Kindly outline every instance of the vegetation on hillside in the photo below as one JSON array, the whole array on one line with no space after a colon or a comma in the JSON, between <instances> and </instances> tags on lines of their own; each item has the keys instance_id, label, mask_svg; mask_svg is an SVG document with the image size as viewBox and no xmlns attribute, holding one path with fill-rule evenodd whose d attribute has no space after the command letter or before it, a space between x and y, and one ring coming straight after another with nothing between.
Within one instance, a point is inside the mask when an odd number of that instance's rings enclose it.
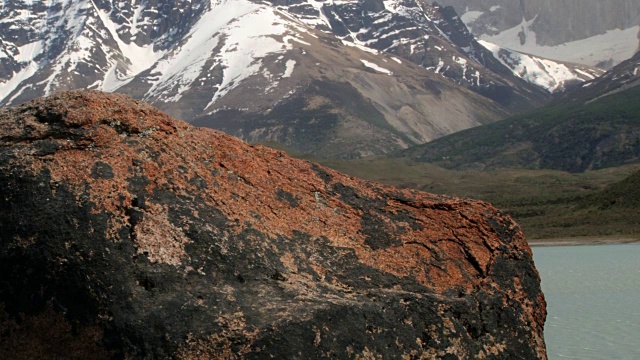
<instances>
[{"instance_id":1,"label":"vegetation on hillside","mask_svg":"<svg viewBox=\"0 0 640 360\"><path fill-rule=\"evenodd\" d=\"M467 169L471 168L490 169L506 168L553 169L571 172L580 172L640 162L640 90L640 86L581 105L573 103L556 105L523 115L516 116L505 120L456 133L426 144L413 147L405 151L400 155L416 161L434 163L450 169Z\"/></svg>"},{"instance_id":2,"label":"vegetation on hillside","mask_svg":"<svg viewBox=\"0 0 640 360\"><path fill-rule=\"evenodd\" d=\"M635 210L636 212L627 213L629 216L635 218L634 220L640 222L640 171L637 171L621 181L610 185L604 190L586 197L580 204L585 207L596 207L601 210L615 209L626 210Z\"/></svg>"}]
</instances>

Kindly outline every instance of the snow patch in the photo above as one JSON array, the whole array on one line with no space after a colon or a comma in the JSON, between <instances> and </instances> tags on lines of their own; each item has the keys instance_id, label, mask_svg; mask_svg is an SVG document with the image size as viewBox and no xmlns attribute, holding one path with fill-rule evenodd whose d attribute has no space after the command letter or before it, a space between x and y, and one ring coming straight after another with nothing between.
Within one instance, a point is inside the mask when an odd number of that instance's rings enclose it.
<instances>
[{"instance_id":1,"label":"snow patch","mask_svg":"<svg viewBox=\"0 0 640 360\"><path fill-rule=\"evenodd\" d=\"M460 19L466 24L472 23L485 13L481 11L468 11L466 12L460 16Z\"/></svg>"},{"instance_id":2,"label":"snow patch","mask_svg":"<svg viewBox=\"0 0 640 360\"><path fill-rule=\"evenodd\" d=\"M394 74L390 71L374 63L370 62L366 60L361 59L360 61L367 67L379 72L389 75L390 75Z\"/></svg>"},{"instance_id":3,"label":"snow patch","mask_svg":"<svg viewBox=\"0 0 640 360\"><path fill-rule=\"evenodd\" d=\"M26 67L24 68L16 74L11 77L7 82L0 82L0 101L5 102L4 100L13 92L17 89L17 88L24 80L28 79L36 73L38 69L38 65L31 63ZM18 93L13 96L7 103L15 98L20 94Z\"/></svg>"},{"instance_id":4,"label":"snow patch","mask_svg":"<svg viewBox=\"0 0 640 360\"><path fill-rule=\"evenodd\" d=\"M112 92L116 90L120 87L127 83L125 81L123 82L117 71L118 66L117 63L112 63L110 69L106 73L104 78L99 86L100 90L107 92Z\"/></svg>"},{"instance_id":5,"label":"snow patch","mask_svg":"<svg viewBox=\"0 0 640 360\"><path fill-rule=\"evenodd\" d=\"M291 59L289 59L285 64L285 71L281 78L289 78L292 74L297 61Z\"/></svg>"},{"instance_id":6,"label":"snow patch","mask_svg":"<svg viewBox=\"0 0 640 360\"><path fill-rule=\"evenodd\" d=\"M577 68L573 70L577 71L576 72L582 75L586 78L591 79L595 79L596 77L596 76L592 74Z\"/></svg>"},{"instance_id":7,"label":"snow patch","mask_svg":"<svg viewBox=\"0 0 640 360\"><path fill-rule=\"evenodd\" d=\"M17 48L19 53L14 56L15 60L21 63L28 63L26 66L12 76L9 80L4 82L0 81L0 101L2 101L18 88L18 87L24 80L28 79L38 71L39 67L34 59L43 52L43 48L41 40L36 42L29 43ZM22 91L20 91L11 98L10 101L19 96Z\"/></svg>"},{"instance_id":8,"label":"snow patch","mask_svg":"<svg viewBox=\"0 0 640 360\"><path fill-rule=\"evenodd\" d=\"M72 47L66 56L68 57L70 63L70 67L69 71L73 71L82 60L91 58L91 50L98 47L95 41L85 36L80 35L73 44L72 42Z\"/></svg>"},{"instance_id":9,"label":"snow patch","mask_svg":"<svg viewBox=\"0 0 640 360\"><path fill-rule=\"evenodd\" d=\"M149 24L146 22L139 22L138 20L141 16L142 12L146 9L146 4L140 4L134 7L134 13L130 23L131 27L131 28L130 32L132 36L134 36L139 32L138 27L141 25Z\"/></svg>"},{"instance_id":10,"label":"snow patch","mask_svg":"<svg viewBox=\"0 0 640 360\"><path fill-rule=\"evenodd\" d=\"M119 27L114 23L111 20L108 12L100 9L91 1L102 23L118 46L121 53L130 63L128 76L132 77L148 69L156 63L165 53L164 51L154 51L153 44L151 44L144 46L138 46L135 42L125 43L119 36L117 31Z\"/></svg>"},{"instance_id":11,"label":"snow patch","mask_svg":"<svg viewBox=\"0 0 640 360\"><path fill-rule=\"evenodd\" d=\"M173 96L163 100L170 101L179 101L185 91L189 90L192 84L202 72L204 65L210 58L213 51L219 42L219 37L206 30L208 26L215 26L216 17L214 12L208 12L203 15L199 21L195 24L187 38L186 42L166 55L155 65L151 71L151 75L158 75L152 81L152 85L144 97L157 96L164 92L171 92L172 89L177 89Z\"/></svg>"},{"instance_id":12,"label":"snow patch","mask_svg":"<svg viewBox=\"0 0 640 360\"><path fill-rule=\"evenodd\" d=\"M43 52L44 48L43 47L42 41L36 41L22 46L18 48L19 53L13 58L19 62L29 62L35 59L39 55Z\"/></svg>"},{"instance_id":13,"label":"snow patch","mask_svg":"<svg viewBox=\"0 0 640 360\"><path fill-rule=\"evenodd\" d=\"M439 62L435 71L435 73L439 73L441 69L442 69L444 65L444 62L440 57Z\"/></svg>"},{"instance_id":14,"label":"snow patch","mask_svg":"<svg viewBox=\"0 0 640 360\"><path fill-rule=\"evenodd\" d=\"M458 64L459 64L463 71L462 78L465 79L466 79L467 66L467 61L466 59L454 56L452 59L452 60Z\"/></svg>"},{"instance_id":15,"label":"snow patch","mask_svg":"<svg viewBox=\"0 0 640 360\"><path fill-rule=\"evenodd\" d=\"M610 30L604 34L555 46L541 46L536 43L536 33L529 28L535 20L531 20L492 36L482 34L481 39L505 48L546 58L595 66L599 63L613 59L616 64L633 56L638 47L638 34L640 30L640 25L623 30L618 29ZM524 29L527 36L526 41L522 46L518 34Z\"/></svg>"},{"instance_id":16,"label":"snow patch","mask_svg":"<svg viewBox=\"0 0 640 360\"><path fill-rule=\"evenodd\" d=\"M286 44L287 42L288 44L289 40L297 42L304 45L311 46L311 44L300 39L294 36L292 36L288 35L283 38L283 40Z\"/></svg>"},{"instance_id":17,"label":"snow patch","mask_svg":"<svg viewBox=\"0 0 640 360\"><path fill-rule=\"evenodd\" d=\"M370 48L364 45L351 41L347 41L343 39L341 39L342 44L347 46L354 47L355 47L363 51L374 54L379 54L379 51L375 49Z\"/></svg>"},{"instance_id":18,"label":"snow patch","mask_svg":"<svg viewBox=\"0 0 640 360\"><path fill-rule=\"evenodd\" d=\"M462 66L466 66L467 62L467 60L466 59L454 56L453 59L455 62Z\"/></svg>"}]
</instances>

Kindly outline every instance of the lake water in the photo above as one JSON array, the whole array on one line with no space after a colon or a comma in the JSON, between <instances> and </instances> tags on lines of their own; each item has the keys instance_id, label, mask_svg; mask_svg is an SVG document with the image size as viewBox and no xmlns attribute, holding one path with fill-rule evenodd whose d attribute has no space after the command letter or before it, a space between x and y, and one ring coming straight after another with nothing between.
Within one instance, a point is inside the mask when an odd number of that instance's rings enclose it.
<instances>
[{"instance_id":1,"label":"lake water","mask_svg":"<svg viewBox=\"0 0 640 360\"><path fill-rule=\"evenodd\" d=\"M624 245L577 246L567 247L533 247L534 260L542 278L542 289L546 297L548 314L545 329L545 338L549 359L601 359L606 360L621 359L640 360L640 244Z\"/></svg>"}]
</instances>

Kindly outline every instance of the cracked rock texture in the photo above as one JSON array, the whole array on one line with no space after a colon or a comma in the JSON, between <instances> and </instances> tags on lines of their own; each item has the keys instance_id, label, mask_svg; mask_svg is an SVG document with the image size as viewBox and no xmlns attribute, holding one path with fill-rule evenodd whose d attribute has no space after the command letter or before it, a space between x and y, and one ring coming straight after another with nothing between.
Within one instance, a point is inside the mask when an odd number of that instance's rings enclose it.
<instances>
[{"instance_id":1,"label":"cracked rock texture","mask_svg":"<svg viewBox=\"0 0 640 360\"><path fill-rule=\"evenodd\" d=\"M69 92L0 111L0 359L64 358L293 359L335 358L340 359L467 359L471 358L546 359L543 332L546 310L531 252L518 225L487 203L398 189L356 179L265 147L251 146L220 132L198 128L172 119L146 104L119 95L90 92Z\"/></svg>"}]
</instances>

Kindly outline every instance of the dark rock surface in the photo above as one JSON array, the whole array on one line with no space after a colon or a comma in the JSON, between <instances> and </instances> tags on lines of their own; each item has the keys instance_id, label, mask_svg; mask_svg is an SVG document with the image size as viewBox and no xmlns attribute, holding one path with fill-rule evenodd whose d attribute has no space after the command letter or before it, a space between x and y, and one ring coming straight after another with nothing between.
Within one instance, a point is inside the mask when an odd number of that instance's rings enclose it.
<instances>
[{"instance_id":1,"label":"dark rock surface","mask_svg":"<svg viewBox=\"0 0 640 360\"><path fill-rule=\"evenodd\" d=\"M487 203L444 197L368 183L264 147L252 147L223 133L197 128L172 119L148 105L122 96L91 92L68 92L0 112L0 358L24 359L43 358L152 358L215 359L219 358L354 359L494 358L511 359L546 358L543 336L545 303L528 244L518 226Z\"/></svg>"}]
</instances>

